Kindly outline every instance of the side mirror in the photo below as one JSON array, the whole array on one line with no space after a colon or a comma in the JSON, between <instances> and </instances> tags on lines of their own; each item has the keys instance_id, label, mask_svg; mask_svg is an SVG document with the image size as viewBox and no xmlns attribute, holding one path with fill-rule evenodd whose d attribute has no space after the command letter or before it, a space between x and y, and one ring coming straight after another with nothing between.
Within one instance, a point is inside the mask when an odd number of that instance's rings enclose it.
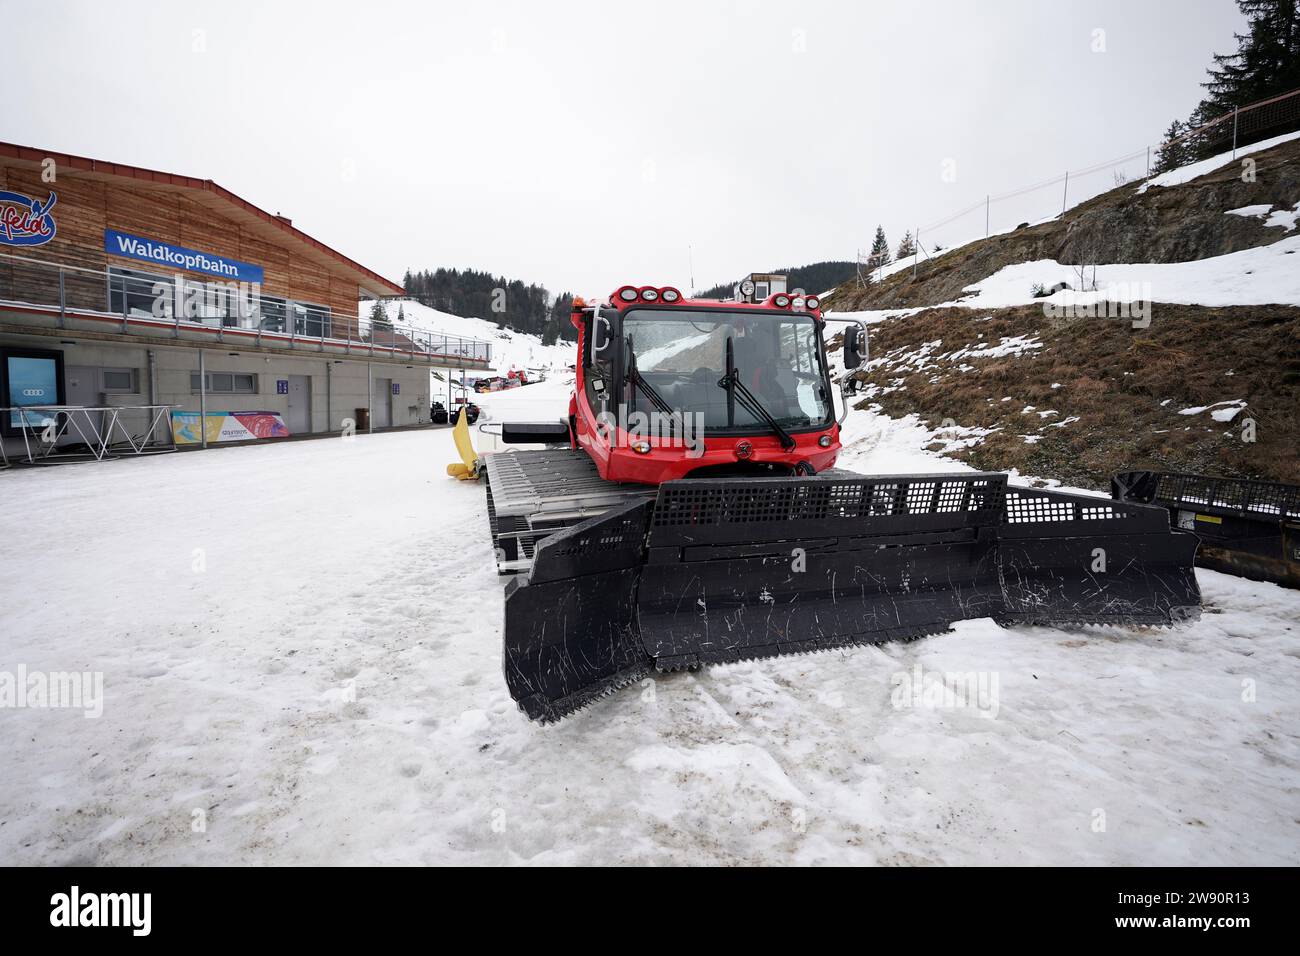
<instances>
[{"instance_id":1,"label":"side mirror","mask_svg":"<svg viewBox=\"0 0 1300 956\"><path fill-rule=\"evenodd\" d=\"M857 325L850 325L845 329L844 340L844 366L846 370L852 370L861 366L864 360L865 342L861 327Z\"/></svg>"}]
</instances>

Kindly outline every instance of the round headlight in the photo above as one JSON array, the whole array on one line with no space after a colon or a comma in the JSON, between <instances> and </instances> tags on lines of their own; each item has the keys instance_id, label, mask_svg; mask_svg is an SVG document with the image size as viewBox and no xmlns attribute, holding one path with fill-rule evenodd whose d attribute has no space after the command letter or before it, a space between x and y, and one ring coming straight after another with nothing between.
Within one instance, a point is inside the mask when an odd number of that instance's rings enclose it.
<instances>
[{"instance_id":1,"label":"round headlight","mask_svg":"<svg viewBox=\"0 0 1300 956\"><path fill-rule=\"evenodd\" d=\"M832 437L828 434L824 434L819 437L818 442L819 446L824 448L830 446L832 442Z\"/></svg>"},{"instance_id":2,"label":"round headlight","mask_svg":"<svg viewBox=\"0 0 1300 956\"><path fill-rule=\"evenodd\" d=\"M656 301L659 297L659 293L657 289L651 288L644 288L640 290L640 297L645 301Z\"/></svg>"},{"instance_id":3,"label":"round headlight","mask_svg":"<svg viewBox=\"0 0 1300 956\"><path fill-rule=\"evenodd\" d=\"M808 296L805 301L806 308L813 310L817 310L820 305L820 301L818 297L814 296Z\"/></svg>"},{"instance_id":4,"label":"round headlight","mask_svg":"<svg viewBox=\"0 0 1300 956\"><path fill-rule=\"evenodd\" d=\"M744 296L748 296L753 295L756 286L752 280L746 279L740 284L740 290Z\"/></svg>"},{"instance_id":5,"label":"round headlight","mask_svg":"<svg viewBox=\"0 0 1300 956\"><path fill-rule=\"evenodd\" d=\"M661 299L665 302L678 302L681 298L681 293L677 290L673 288L666 288L661 291Z\"/></svg>"},{"instance_id":6,"label":"round headlight","mask_svg":"<svg viewBox=\"0 0 1300 956\"><path fill-rule=\"evenodd\" d=\"M791 300L789 296L784 294L779 294L773 297L773 304L779 308L786 308L790 306Z\"/></svg>"},{"instance_id":7,"label":"round headlight","mask_svg":"<svg viewBox=\"0 0 1300 956\"><path fill-rule=\"evenodd\" d=\"M648 454L651 450L651 446L649 442L644 440L638 440L631 443L631 448L636 452L640 454Z\"/></svg>"},{"instance_id":8,"label":"round headlight","mask_svg":"<svg viewBox=\"0 0 1300 956\"><path fill-rule=\"evenodd\" d=\"M626 302L630 302L635 301L638 297L638 291L632 287L623 287L617 294L618 298Z\"/></svg>"}]
</instances>

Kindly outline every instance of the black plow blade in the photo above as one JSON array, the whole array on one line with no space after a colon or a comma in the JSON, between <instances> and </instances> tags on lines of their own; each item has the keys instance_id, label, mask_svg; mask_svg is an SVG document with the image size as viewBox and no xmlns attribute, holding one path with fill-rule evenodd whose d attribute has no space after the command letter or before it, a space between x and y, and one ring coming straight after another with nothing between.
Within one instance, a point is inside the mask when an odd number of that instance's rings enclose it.
<instances>
[{"instance_id":1,"label":"black plow blade","mask_svg":"<svg viewBox=\"0 0 1300 956\"><path fill-rule=\"evenodd\" d=\"M1200 566L1254 580L1270 581L1291 588L1300 588L1300 485L1199 475L1143 471L1117 474L1112 481L1112 496L1120 500L1151 503L1169 510L1172 525L1193 533L1200 540L1195 563Z\"/></svg>"},{"instance_id":2,"label":"black plow blade","mask_svg":"<svg viewBox=\"0 0 1300 956\"><path fill-rule=\"evenodd\" d=\"M1201 602L1192 570L1195 537L1169 529L1168 513L1159 508L1049 491L1008 488L1004 474L686 480L665 483L655 500L628 504L548 538L539 546L531 573L512 582L506 593L505 670L512 695L530 718L555 720L610 690L658 671L924 636L945 631L955 621L990 616L1001 623L1172 624L1196 616Z\"/></svg>"}]
</instances>

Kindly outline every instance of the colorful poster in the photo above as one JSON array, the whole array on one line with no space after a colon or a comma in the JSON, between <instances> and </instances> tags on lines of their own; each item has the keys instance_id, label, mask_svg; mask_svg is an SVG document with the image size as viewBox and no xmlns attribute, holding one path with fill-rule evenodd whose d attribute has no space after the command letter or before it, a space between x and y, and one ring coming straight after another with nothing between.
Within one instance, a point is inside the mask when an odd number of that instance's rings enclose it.
<instances>
[{"instance_id":1,"label":"colorful poster","mask_svg":"<svg viewBox=\"0 0 1300 956\"><path fill-rule=\"evenodd\" d=\"M203 426L208 444L270 438L282 438L290 435L280 413L261 411L209 411ZM199 430L200 413L191 411L171 411L173 437L176 444L201 444L204 436Z\"/></svg>"}]
</instances>

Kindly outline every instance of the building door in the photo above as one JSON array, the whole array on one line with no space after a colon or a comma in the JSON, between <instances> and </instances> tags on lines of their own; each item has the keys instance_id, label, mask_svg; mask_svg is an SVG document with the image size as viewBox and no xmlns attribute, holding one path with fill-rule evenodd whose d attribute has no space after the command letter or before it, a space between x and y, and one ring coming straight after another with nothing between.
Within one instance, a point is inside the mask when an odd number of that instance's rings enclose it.
<instances>
[{"instance_id":1,"label":"building door","mask_svg":"<svg viewBox=\"0 0 1300 956\"><path fill-rule=\"evenodd\" d=\"M288 375L288 409L286 419L286 425L291 435L307 434L311 432L311 380L309 375Z\"/></svg>"},{"instance_id":2,"label":"building door","mask_svg":"<svg viewBox=\"0 0 1300 956\"><path fill-rule=\"evenodd\" d=\"M66 403L71 406L99 406L103 404L99 388L100 371L98 367L76 366L66 366L65 376L66 384ZM103 427L102 414L97 412L84 414L76 413L75 422L68 425L67 432L60 440L59 445L81 444L88 439L96 444L102 436ZM89 431L86 419L89 418L94 428L94 434L88 434L83 438L81 431Z\"/></svg>"},{"instance_id":3,"label":"building door","mask_svg":"<svg viewBox=\"0 0 1300 956\"><path fill-rule=\"evenodd\" d=\"M391 426L391 378L376 378L374 380L373 410L372 412L373 420L372 424L374 428L385 428Z\"/></svg>"}]
</instances>

